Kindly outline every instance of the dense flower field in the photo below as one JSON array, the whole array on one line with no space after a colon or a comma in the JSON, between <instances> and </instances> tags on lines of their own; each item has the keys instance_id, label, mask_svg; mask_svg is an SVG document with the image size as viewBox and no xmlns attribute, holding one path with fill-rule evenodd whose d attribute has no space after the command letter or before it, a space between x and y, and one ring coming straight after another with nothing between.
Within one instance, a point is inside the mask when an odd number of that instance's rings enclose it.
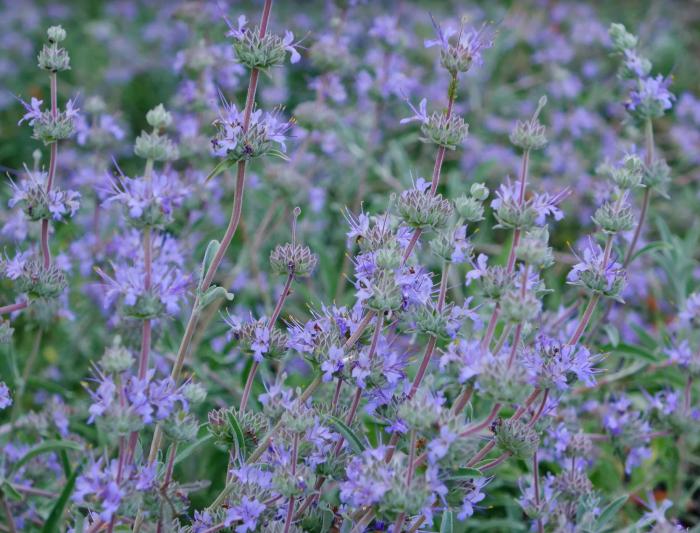
<instances>
[{"instance_id":1,"label":"dense flower field","mask_svg":"<svg viewBox=\"0 0 700 533\"><path fill-rule=\"evenodd\" d=\"M1 9L0 165L6 177L0 189L0 532L311 532L522 531L582 533L700 531L700 271L698 267L700 130L698 5L669 2L459 2L330 0L37 2L4 0Z\"/></svg>"}]
</instances>

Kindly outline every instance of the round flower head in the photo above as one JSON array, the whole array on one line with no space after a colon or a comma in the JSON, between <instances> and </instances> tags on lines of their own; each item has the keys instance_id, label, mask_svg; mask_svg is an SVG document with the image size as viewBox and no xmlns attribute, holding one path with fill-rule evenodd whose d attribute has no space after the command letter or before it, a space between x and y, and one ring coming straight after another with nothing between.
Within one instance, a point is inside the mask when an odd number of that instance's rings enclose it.
<instances>
[{"instance_id":1,"label":"round flower head","mask_svg":"<svg viewBox=\"0 0 700 533\"><path fill-rule=\"evenodd\" d=\"M509 137L512 144L521 148L526 151L539 149L545 146L547 142L545 134L545 127L539 123L539 115L547 102L547 96L541 96L534 114L529 120L525 121L518 120Z\"/></svg>"},{"instance_id":2,"label":"round flower head","mask_svg":"<svg viewBox=\"0 0 700 533\"><path fill-rule=\"evenodd\" d=\"M286 144L286 134L293 123L279 120L277 115L257 110L253 111L246 126L244 113L237 108L234 104L230 104L221 96L222 107L219 111L219 117L214 123L218 130L217 134L211 141L214 155L226 158L229 162L233 163L243 160L249 160L267 155L273 155L278 157L285 158Z\"/></svg>"},{"instance_id":3,"label":"round flower head","mask_svg":"<svg viewBox=\"0 0 700 533\"><path fill-rule=\"evenodd\" d=\"M493 46L493 41L486 35L487 25L482 26L480 30L465 31L463 26L457 31L450 29L444 30L432 19L433 25L438 39L425 40L425 48L439 46L441 53L440 57L442 66L455 77L461 72L467 72L473 64L479 65L483 63L481 55L482 51Z\"/></svg>"},{"instance_id":4,"label":"round flower head","mask_svg":"<svg viewBox=\"0 0 700 533\"><path fill-rule=\"evenodd\" d=\"M237 25L233 26L227 19L230 31L226 35L233 38L233 47L239 62L251 69L260 69L264 70L282 65L289 52L291 64L299 61L300 55L296 49L297 43L294 43L294 34L287 30L283 38L266 32L262 36L259 27L250 29L247 25L247 18L242 14L237 20Z\"/></svg>"},{"instance_id":5,"label":"round flower head","mask_svg":"<svg viewBox=\"0 0 700 533\"><path fill-rule=\"evenodd\" d=\"M453 114L447 115L441 112L434 112L428 116L427 111L427 100L424 99L420 102L418 111L408 100L407 103L414 113L413 116L402 119L399 123L404 124L415 121L421 123L422 142L435 144L453 150L463 142L468 134L469 125L460 116Z\"/></svg>"},{"instance_id":6,"label":"round flower head","mask_svg":"<svg viewBox=\"0 0 700 533\"><path fill-rule=\"evenodd\" d=\"M70 58L67 51L58 45L67 37L66 31L60 26L52 26L47 30L48 44L44 44L37 58L39 68L52 72L64 71L70 69Z\"/></svg>"},{"instance_id":7,"label":"round flower head","mask_svg":"<svg viewBox=\"0 0 700 533\"><path fill-rule=\"evenodd\" d=\"M306 246L296 243L296 237L297 219L301 212L300 208L296 207L293 214L292 237L292 242L277 246L272 252L270 256L270 263L273 271L279 274L286 274L296 277L305 277L310 276L317 264L317 256Z\"/></svg>"},{"instance_id":8,"label":"round flower head","mask_svg":"<svg viewBox=\"0 0 700 533\"><path fill-rule=\"evenodd\" d=\"M443 198L441 194L434 195L429 191L430 183L420 179L414 185L414 187L402 193L397 200L397 209L404 222L409 226L416 228L426 229L430 228L435 229L443 227L447 222L453 212L453 208L450 201Z\"/></svg>"},{"instance_id":9,"label":"round flower head","mask_svg":"<svg viewBox=\"0 0 700 533\"><path fill-rule=\"evenodd\" d=\"M632 115L641 119L651 119L663 116L666 111L671 108L675 97L668 89L671 82L671 78L666 78L661 75L654 77L648 77L639 80L635 89L631 91L626 106L628 110Z\"/></svg>"}]
</instances>

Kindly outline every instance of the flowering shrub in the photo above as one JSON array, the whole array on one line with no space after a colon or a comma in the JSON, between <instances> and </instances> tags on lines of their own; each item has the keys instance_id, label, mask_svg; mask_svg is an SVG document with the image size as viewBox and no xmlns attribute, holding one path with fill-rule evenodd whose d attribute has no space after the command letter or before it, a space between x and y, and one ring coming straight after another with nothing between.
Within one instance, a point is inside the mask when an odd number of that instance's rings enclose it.
<instances>
[{"instance_id":1,"label":"flowering shrub","mask_svg":"<svg viewBox=\"0 0 700 533\"><path fill-rule=\"evenodd\" d=\"M26 1L3 9L8 61L0 66L17 84L15 98L1 98L6 186L2 192L0 276L0 531L91 532L414 531L666 532L699 526L700 411L696 378L700 372L697 189L700 101L684 88L685 72L697 72L697 57L669 68L664 46L684 58L689 21L631 18L627 27L614 21L622 15L576 2L470 8L444 1L431 16L415 3L314 2L315 10L265 0L231 10L221 2L109 2L83 11L70 3L40 7ZM40 41L40 24L50 24Z\"/></svg>"}]
</instances>

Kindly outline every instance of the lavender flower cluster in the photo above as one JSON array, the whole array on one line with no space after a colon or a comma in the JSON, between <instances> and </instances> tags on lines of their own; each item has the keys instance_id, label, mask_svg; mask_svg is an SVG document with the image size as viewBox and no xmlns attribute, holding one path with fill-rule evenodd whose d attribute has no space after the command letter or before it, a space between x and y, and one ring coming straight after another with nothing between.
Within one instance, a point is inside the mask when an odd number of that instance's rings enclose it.
<instances>
[{"instance_id":1,"label":"lavender flower cluster","mask_svg":"<svg viewBox=\"0 0 700 533\"><path fill-rule=\"evenodd\" d=\"M242 14L219 2L146 3L128 0L106 4L106 17L77 27L71 7L55 5L46 12L54 19L41 46L18 33L7 49L19 57L34 53L43 78L0 104L19 126L12 136L37 142L30 162L11 169L2 198L0 279L0 531L141 532L407 532L426 531L648 532L690 531L699 524L700 407L697 386L700 367L697 192L691 183L697 176L700 100L688 92L679 95L652 44L580 2L491 12L446 2L432 15L413 7L335 0L311 14L263 0ZM153 72L157 89L131 118L114 94ZM108 56L96 79L76 34L106 45ZM1 8L36 29L41 9L29 2L20 8ZM149 59L168 63L167 77Z\"/></svg>"}]
</instances>

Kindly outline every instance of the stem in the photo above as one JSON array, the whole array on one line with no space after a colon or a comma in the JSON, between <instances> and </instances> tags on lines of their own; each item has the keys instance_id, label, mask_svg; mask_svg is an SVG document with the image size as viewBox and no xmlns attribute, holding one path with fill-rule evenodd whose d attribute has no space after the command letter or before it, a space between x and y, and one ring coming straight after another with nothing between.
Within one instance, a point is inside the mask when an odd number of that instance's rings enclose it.
<instances>
[{"instance_id":1,"label":"stem","mask_svg":"<svg viewBox=\"0 0 700 533\"><path fill-rule=\"evenodd\" d=\"M542 415L548 399L549 389L545 389L538 411L536 413L528 423L527 426L532 427Z\"/></svg>"},{"instance_id":2,"label":"stem","mask_svg":"<svg viewBox=\"0 0 700 533\"><path fill-rule=\"evenodd\" d=\"M51 255L49 245L49 219L43 219L41 222L41 249L44 269L48 269L51 265ZM54 141L50 146L50 159L46 185L46 191L47 195L51 191L56 171L58 147L58 142ZM58 116L57 101L57 74L53 71L50 75L50 85L51 113L54 120Z\"/></svg>"},{"instance_id":3,"label":"stem","mask_svg":"<svg viewBox=\"0 0 700 533\"><path fill-rule=\"evenodd\" d=\"M18 533L12 512L4 493L0 491L0 503L3 509L7 523L8 530L12 533Z\"/></svg>"},{"instance_id":4,"label":"stem","mask_svg":"<svg viewBox=\"0 0 700 533\"><path fill-rule=\"evenodd\" d=\"M650 198L651 189L647 187L644 192L639 219L636 228L623 263L623 267L627 267L632 258L645 221L646 214L648 209ZM645 145L646 149L645 158L645 164L648 168L653 164L655 159L654 148L654 133L652 119L647 119L645 125Z\"/></svg>"},{"instance_id":5,"label":"stem","mask_svg":"<svg viewBox=\"0 0 700 533\"><path fill-rule=\"evenodd\" d=\"M284 533L288 533L291 527L293 517L295 501L295 497L290 495L287 513L285 521L284 529ZM292 477L294 478L296 475L296 466L297 460L298 440L299 436L296 432L293 438L293 443L291 459L291 463Z\"/></svg>"},{"instance_id":6,"label":"stem","mask_svg":"<svg viewBox=\"0 0 700 533\"><path fill-rule=\"evenodd\" d=\"M684 388L684 392L683 397L684 401L683 403L684 409L684 413L687 414L690 412L691 403L692 399L692 389L693 377L690 373L687 378L686 384Z\"/></svg>"},{"instance_id":7,"label":"stem","mask_svg":"<svg viewBox=\"0 0 700 533\"><path fill-rule=\"evenodd\" d=\"M262 440L259 445L248 458L248 463L253 463L257 461L268 447L271 440L274 435L282 427L282 423L280 419ZM222 490L214 501L206 510L210 511L221 505L232 491L237 487L236 483L228 483ZM318 375L307 387L297 401L300 404L305 403L322 383L322 376Z\"/></svg>"},{"instance_id":8,"label":"stem","mask_svg":"<svg viewBox=\"0 0 700 533\"><path fill-rule=\"evenodd\" d=\"M4 306L0 306L0 315L7 314L24 309L28 306L28 301L21 301L23 302L18 302Z\"/></svg>"},{"instance_id":9,"label":"stem","mask_svg":"<svg viewBox=\"0 0 700 533\"><path fill-rule=\"evenodd\" d=\"M38 356L43 334L43 330L39 330L35 336L31 351L28 357L19 382L15 396L15 402L12 409L11 417L12 421L17 419L21 410L22 400L25 390L35 362Z\"/></svg>"},{"instance_id":10,"label":"stem","mask_svg":"<svg viewBox=\"0 0 700 533\"><path fill-rule=\"evenodd\" d=\"M594 293L591 297L582 317L574 333L570 339L567 344L572 346L576 344L580 339L584 332L589 322L597 304L600 298L600 293Z\"/></svg>"},{"instance_id":11,"label":"stem","mask_svg":"<svg viewBox=\"0 0 700 533\"><path fill-rule=\"evenodd\" d=\"M509 458L513 454L510 452L503 452L499 457L479 468L483 471L493 468L497 466Z\"/></svg>"},{"instance_id":12,"label":"stem","mask_svg":"<svg viewBox=\"0 0 700 533\"><path fill-rule=\"evenodd\" d=\"M285 300L289 292L290 287L294 277L294 273L290 271L282 291L278 299L276 306L268 323L268 331L272 331L273 327L281 312ZM254 361L247 378L239 410L239 415L245 411L249 398L256 373L259 366L258 362Z\"/></svg>"},{"instance_id":13,"label":"stem","mask_svg":"<svg viewBox=\"0 0 700 533\"><path fill-rule=\"evenodd\" d=\"M535 502L539 510L540 499L539 482L539 467L537 451L534 452L533 459L533 484L535 496ZM543 524L541 518L537 518L537 525L538 533L544 533Z\"/></svg>"}]
</instances>

